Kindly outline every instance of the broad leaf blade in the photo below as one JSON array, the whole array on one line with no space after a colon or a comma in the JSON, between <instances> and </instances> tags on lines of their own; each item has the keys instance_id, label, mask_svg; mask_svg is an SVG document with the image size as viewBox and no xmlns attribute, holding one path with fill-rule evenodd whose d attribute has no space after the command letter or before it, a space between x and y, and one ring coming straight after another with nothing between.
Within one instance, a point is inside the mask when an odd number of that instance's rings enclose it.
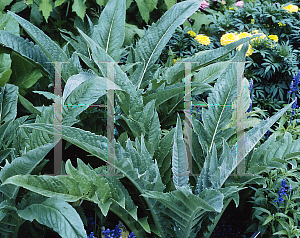
<instances>
[{"instance_id":1,"label":"broad leaf blade","mask_svg":"<svg viewBox=\"0 0 300 238\"><path fill-rule=\"evenodd\" d=\"M201 2L197 0L187 1L181 2L175 5L164 14L157 22L152 24L147 30L142 38L136 43L135 58L136 62L144 62L144 64L140 65L135 71L130 80L136 85L138 89L143 87L148 84L149 78L153 72L153 68L155 63L160 55L163 49L170 39L178 26L182 23L199 8Z\"/></svg>"},{"instance_id":2,"label":"broad leaf blade","mask_svg":"<svg viewBox=\"0 0 300 238\"><path fill-rule=\"evenodd\" d=\"M34 219L41 224L47 226L57 232L61 237L72 238L76 237L81 238L86 238L87 236L83 223L80 217L74 208L69 204L60 198L54 197L46 199L43 203L38 204L33 204L27 207L23 210L18 210L18 215L22 218L26 220L33 221Z\"/></svg>"},{"instance_id":3,"label":"broad leaf blade","mask_svg":"<svg viewBox=\"0 0 300 238\"><path fill-rule=\"evenodd\" d=\"M25 175L31 173L32 170L38 165L54 146L53 143L51 143L44 146L29 151L25 154L24 155L13 160L11 164L7 162L3 168L0 172L0 178L1 182L3 182L10 177L14 176L15 175ZM15 196L18 188L16 186L12 185L3 185L5 186L1 186L1 191L7 195L8 196L12 198Z\"/></svg>"},{"instance_id":4,"label":"broad leaf blade","mask_svg":"<svg viewBox=\"0 0 300 238\"><path fill-rule=\"evenodd\" d=\"M51 62L66 62L68 61L68 57L64 51L49 37L41 30L26 20L15 14L11 12L9 12L19 23L25 30L28 34L36 43L42 50ZM67 78L64 78L65 81L67 81Z\"/></svg>"},{"instance_id":5,"label":"broad leaf blade","mask_svg":"<svg viewBox=\"0 0 300 238\"><path fill-rule=\"evenodd\" d=\"M53 64L47 63L49 60L46 54L42 51L40 47L31 42L27 39L26 40L19 36L17 36L8 32L0 30L0 44L2 44L18 53L25 58L32 64L38 65L41 69L45 70L49 75L50 73L50 77L54 78L54 68Z\"/></svg>"},{"instance_id":6,"label":"broad leaf blade","mask_svg":"<svg viewBox=\"0 0 300 238\"><path fill-rule=\"evenodd\" d=\"M119 61L120 57L119 53L124 41L125 33L125 19L126 13L125 4L126 0L110 0L104 9L100 16L98 23L94 28L93 34L91 38L112 57L115 61Z\"/></svg>"},{"instance_id":7,"label":"broad leaf blade","mask_svg":"<svg viewBox=\"0 0 300 238\"><path fill-rule=\"evenodd\" d=\"M18 94L17 96L18 91L18 87L14 85L10 84L6 84L5 86L0 88L0 124L1 124L10 120L14 120L16 118L17 114L17 110Z\"/></svg>"}]
</instances>

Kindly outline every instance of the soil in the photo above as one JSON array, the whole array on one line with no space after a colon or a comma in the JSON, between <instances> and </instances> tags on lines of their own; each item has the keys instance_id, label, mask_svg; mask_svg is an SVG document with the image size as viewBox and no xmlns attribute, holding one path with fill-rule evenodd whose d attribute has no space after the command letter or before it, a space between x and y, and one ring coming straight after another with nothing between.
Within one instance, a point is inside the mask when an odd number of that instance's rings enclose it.
<instances>
[{"instance_id":1,"label":"soil","mask_svg":"<svg viewBox=\"0 0 300 238\"><path fill-rule=\"evenodd\" d=\"M248 204L244 206L236 208L234 202L232 201L224 212L213 232L210 238L220 238L218 237L227 238L249 238L254 234L252 233L245 233L246 229L251 225L251 208L250 204Z\"/></svg>"}]
</instances>

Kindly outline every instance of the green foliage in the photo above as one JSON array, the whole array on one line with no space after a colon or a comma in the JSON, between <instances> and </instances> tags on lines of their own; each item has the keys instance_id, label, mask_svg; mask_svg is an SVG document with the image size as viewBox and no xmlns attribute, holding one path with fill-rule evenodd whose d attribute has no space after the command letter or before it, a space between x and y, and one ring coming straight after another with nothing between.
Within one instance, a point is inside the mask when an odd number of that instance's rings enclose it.
<instances>
[{"instance_id":1,"label":"green foliage","mask_svg":"<svg viewBox=\"0 0 300 238\"><path fill-rule=\"evenodd\" d=\"M97 4L105 7L96 19L87 17L87 21L74 20L74 29L61 30L63 39L68 43L63 47L31 22L41 22L39 9L46 19L55 15L55 8L62 8L71 2L62 0L54 2L40 1L38 10L31 0L26 2L32 9L30 22L12 12L22 11L21 4L13 5L8 14L1 14L0 31L0 83L0 145L0 161L3 165L0 171L0 231L6 234L13 233L15 238L24 224L48 227L63 237L87 237L83 224L86 220L81 204L83 200L97 205L96 211L101 219L113 213L138 237L209 237L225 209L232 200L239 206L239 191L250 181L260 182L264 179L258 176L233 181L230 176L237 166L236 145L244 143L247 173L260 173L268 167L284 167L278 163L286 159L293 170L297 166L295 157L299 156L299 141L293 141L291 134L286 134L276 142L276 132L264 144L259 144L262 137L278 119L281 126L287 121L285 114L293 103L288 104L268 120L262 121L258 118L259 110L246 114L254 117L245 119L246 134L236 142L236 111L233 105L243 105L239 112L245 113L250 104L249 85L247 79L241 76L244 68L245 57L249 44L257 35L220 47L218 37L211 37L212 43L209 47L203 47L187 33L187 29L196 29L206 32L216 16L209 17L202 23L205 13L194 14L201 2L197 0L180 2L168 1L98 0ZM108 176L109 170L104 166L93 167L83 159L78 158L76 169L69 160L63 164L63 172L67 175L49 176L45 166L48 162L45 158L54 146L54 106L37 106L26 93L33 88L35 93L40 94L52 102L55 95L37 87L41 80L49 79L53 87L54 65L49 62L65 62L62 67L63 91L62 127L61 132L62 139L96 157L102 164L107 162L107 138L103 134L107 121L99 119L99 115L106 116L106 110L84 107L73 107L78 104L88 105L105 103L107 90L115 89L115 152L114 163L109 162L114 168L117 176ZM191 66L193 96L204 97L203 102L209 106L193 112L191 124L191 138L184 137L182 127L185 92L185 68ZM268 64L261 63L268 71L289 70L295 58L289 43L280 43L270 54L260 50L262 60L269 59ZM125 22L127 8L131 12L138 7L143 20L150 21L151 13L169 9L158 21L142 31L133 25ZM75 0L72 8L83 20L90 2ZM11 28L19 24L37 45L19 36ZM32 114L17 118L17 99ZM114 70L114 82L106 79L113 72L104 62L122 61L125 65L111 64ZM192 14L195 21L190 28L179 30ZM272 63L280 57L289 62L283 67ZM236 80L241 80L240 95L236 95L238 91ZM189 167L185 159L191 157L193 167ZM182 58L173 64L174 53ZM210 13L216 14L221 22L222 15L208 9ZM271 77L272 73L264 72L264 78ZM258 52L254 51L253 58L258 57ZM202 121L197 120L201 112Z\"/></svg>"},{"instance_id":2,"label":"green foliage","mask_svg":"<svg viewBox=\"0 0 300 238\"><path fill-rule=\"evenodd\" d=\"M34 219L41 224L45 225L51 228L58 233L61 237L72 237L76 236L81 238L86 237L86 233L82 222L78 214L74 208L69 204L62 199L54 197L45 200L44 202L36 204L32 204L28 206L24 209L18 211L18 215L25 220L33 221Z\"/></svg>"},{"instance_id":3,"label":"green foliage","mask_svg":"<svg viewBox=\"0 0 300 238\"><path fill-rule=\"evenodd\" d=\"M249 61L246 65L245 74L246 78L254 80L254 98L253 105L268 110L267 114L270 116L274 114L276 110L282 107L284 103L287 103L287 92L292 76L296 75L299 65L299 51L298 53L299 44L296 39L299 32L299 15L296 13L290 13L282 8L281 4L270 1L262 1L258 0L254 2L250 1L244 4L244 8L238 8L227 11L222 14L211 12L215 20L209 27L209 36L215 39L217 43L223 34L229 32L249 32L256 30L265 33L267 37L263 40L261 39L250 42L255 52L246 59ZM278 35L278 42L275 47L275 42L267 38L271 35Z\"/></svg>"},{"instance_id":4,"label":"green foliage","mask_svg":"<svg viewBox=\"0 0 300 238\"><path fill-rule=\"evenodd\" d=\"M299 191L298 187L299 179L298 173L299 167L297 160L299 157L299 139L293 141L291 134L286 133L283 138L276 140L276 135L273 135L253 153L251 158L248 164L251 169L249 172L255 172L260 180L256 180L257 185L251 188L255 190L255 193L250 202L253 203L252 215L253 223L247 230L250 231L259 230L263 236L264 235L274 236L279 235L282 237L298 237L299 235L298 207ZM288 184L292 186L287 189L286 195L283 196L284 203L277 203L278 191L281 186L278 185L286 178ZM251 164L255 164L255 167L251 167ZM268 149L268 153L263 153Z\"/></svg>"}]
</instances>

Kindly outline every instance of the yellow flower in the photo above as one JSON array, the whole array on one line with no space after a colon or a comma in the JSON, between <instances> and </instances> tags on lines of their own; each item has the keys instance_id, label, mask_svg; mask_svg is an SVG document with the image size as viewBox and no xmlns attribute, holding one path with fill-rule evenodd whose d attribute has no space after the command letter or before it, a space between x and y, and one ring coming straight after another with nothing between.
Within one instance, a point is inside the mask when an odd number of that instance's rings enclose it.
<instances>
[{"instance_id":1,"label":"yellow flower","mask_svg":"<svg viewBox=\"0 0 300 238\"><path fill-rule=\"evenodd\" d=\"M194 31L190 31L186 32L191 35L190 36L194 37L196 34Z\"/></svg>"},{"instance_id":2,"label":"yellow flower","mask_svg":"<svg viewBox=\"0 0 300 238\"><path fill-rule=\"evenodd\" d=\"M234 8L232 7L230 7L229 10L234 10Z\"/></svg>"},{"instance_id":3,"label":"yellow flower","mask_svg":"<svg viewBox=\"0 0 300 238\"><path fill-rule=\"evenodd\" d=\"M267 37L266 36L264 33L259 33L258 30L254 30L253 32L252 30L252 33L257 34L264 34L260 36L250 40L251 43L255 41L257 41L261 42L261 40L262 40Z\"/></svg>"},{"instance_id":4,"label":"yellow flower","mask_svg":"<svg viewBox=\"0 0 300 238\"><path fill-rule=\"evenodd\" d=\"M276 35L269 35L268 38L275 41L276 42L278 42L278 36Z\"/></svg>"},{"instance_id":5,"label":"yellow flower","mask_svg":"<svg viewBox=\"0 0 300 238\"><path fill-rule=\"evenodd\" d=\"M254 30L250 33L255 34L259 33L258 30Z\"/></svg>"},{"instance_id":6,"label":"yellow flower","mask_svg":"<svg viewBox=\"0 0 300 238\"><path fill-rule=\"evenodd\" d=\"M206 46L210 44L210 38L204 35L197 35L195 38L199 43Z\"/></svg>"},{"instance_id":7,"label":"yellow flower","mask_svg":"<svg viewBox=\"0 0 300 238\"><path fill-rule=\"evenodd\" d=\"M247 53L246 51L246 55L247 57L253 54L254 50L253 50L251 45L249 43L249 47Z\"/></svg>"},{"instance_id":8,"label":"yellow flower","mask_svg":"<svg viewBox=\"0 0 300 238\"><path fill-rule=\"evenodd\" d=\"M177 60L178 59L173 59L173 64L175 64Z\"/></svg>"},{"instance_id":9,"label":"yellow flower","mask_svg":"<svg viewBox=\"0 0 300 238\"><path fill-rule=\"evenodd\" d=\"M255 23L255 19L251 19L251 24L254 24Z\"/></svg>"},{"instance_id":10,"label":"yellow flower","mask_svg":"<svg viewBox=\"0 0 300 238\"><path fill-rule=\"evenodd\" d=\"M295 12L298 12L299 9L298 6L290 4L291 5L289 5L285 7L282 8L286 10L290 13Z\"/></svg>"},{"instance_id":11,"label":"yellow flower","mask_svg":"<svg viewBox=\"0 0 300 238\"><path fill-rule=\"evenodd\" d=\"M248 37L249 37L253 36L251 34L246 32L241 32L243 33L240 33L237 35L239 38L240 39Z\"/></svg>"},{"instance_id":12,"label":"yellow flower","mask_svg":"<svg viewBox=\"0 0 300 238\"><path fill-rule=\"evenodd\" d=\"M251 54L255 51L251 48L253 47L249 44L248 51L247 49L246 56L248 56L253 55ZM236 48L240 51L242 47L242 45L241 45Z\"/></svg>"},{"instance_id":13,"label":"yellow flower","mask_svg":"<svg viewBox=\"0 0 300 238\"><path fill-rule=\"evenodd\" d=\"M232 43L240 39L239 38L235 33L228 33L226 34L225 34L221 37L220 42L222 46L224 46L228 44Z\"/></svg>"},{"instance_id":14,"label":"yellow flower","mask_svg":"<svg viewBox=\"0 0 300 238\"><path fill-rule=\"evenodd\" d=\"M286 26L286 24L282 24L280 21L278 24L280 26Z\"/></svg>"}]
</instances>

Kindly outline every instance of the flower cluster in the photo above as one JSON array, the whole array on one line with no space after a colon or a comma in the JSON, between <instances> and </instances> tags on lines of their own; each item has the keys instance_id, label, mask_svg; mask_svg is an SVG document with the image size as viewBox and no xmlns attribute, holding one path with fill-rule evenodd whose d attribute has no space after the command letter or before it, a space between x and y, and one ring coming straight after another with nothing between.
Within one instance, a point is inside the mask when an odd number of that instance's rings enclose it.
<instances>
[{"instance_id":1,"label":"flower cluster","mask_svg":"<svg viewBox=\"0 0 300 238\"><path fill-rule=\"evenodd\" d=\"M121 235L122 231L119 227L119 225L116 225L115 229L114 230L110 230L109 228L101 232L105 235L105 238L121 238ZM131 232L128 237L129 238L136 238L136 235L135 237L134 232Z\"/></svg>"},{"instance_id":2,"label":"flower cluster","mask_svg":"<svg viewBox=\"0 0 300 238\"><path fill-rule=\"evenodd\" d=\"M245 8L243 6L244 2L242 1L238 1L234 4L238 7L241 6L239 7Z\"/></svg>"},{"instance_id":3,"label":"flower cluster","mask_svg":"<svg viewBox=\"0 0 300 238\"><path fill-rule=\"evenodd\" d=\"M236 33L238 32L230 33L223 34L220 40L221 45L224 46L228 44L232 43L239 40L240 39L253 36L251 35L253 34L257 34L259 33L258 30L254 30L250 33L246 32L242 32L238 34ZM264 33L260 33L264 35L262 35L253 39L250 40L250 43L252 43L256 41L257 43L261 43L265 40L266 36ZM252 55L254 51L251 44L249 44L249 47L247 51L246 56L248 56ZM278 42L278 36L276 35L269 35L268 38L273 41L276 42ZM242 47L242 45L241 45L236 48L240 50ZM272 47L276 46L272 41L271 46Z\"/></svg>"},{"instance_id":4,"label":"flower cluster","mask_svg":"<svg viewBox=\"0 0 300 238\"><path fill-rule=\"evenodd\" d=\"M198 35L194 38L199 42L199 43L206 46L210 44L210 38L204 35L200 35L202 34Z\"/></svg>"},{"instance_id":5,"label":"flower cluster","mask_svg":"<svg viewBox=\"0 0 300 238\"><path fill-rule=\"evenodd\" d=\"M205 10L205 8L209 6L210 4L204 0L203 0L200 6L200 9Z\"/></svg>"},{"instance_id":6,"label":"flower cluster","mask_svg":"<svg viewBox=\"0 0 300 238\"><path fill-rule=\"evenodd\" d=\"M299 9L298 6L290 4L289 5L285 7L281 7L284 9L288 11L289 13L298 12Z\"/></svg>"},{"instance_id":7,"label":"flower cluster","mask_svg":"<svg viewBox=\"0 0 300 238\"><path fill-rule=\"evenodd\" d=\"M300 70L299 70L297 75L292 77L294 78L293 79L290 86L290 91L289 89L288 93L292 93L299 90L298 86L300 82L299 83L300 75Z\"/></svg>"},{"instance_id":8,"label":"flower cluster","mask_svg":"<svg viewBox=\"0 0 300 238\"><path fill-rule=\"evenodd\" d=\"M221 37L220 42L222 46L224 46L228 44L232 43L238 40L238 38L236 34L234 33L229 33L225 34Z\"/></svg>"},{"instance_id":9,"label":"flower cluster","mask_svg":"<svg viewBox=\"0 0 300 238\"><path fill-rule=\"evenodd\" d=\"M189 31L187 32L191 37L195 37L196 35L197 34L193 31Z\"/></svg>"},{"instance_id":10,"label":"flower cluster","mask_svg":"<svg viewBox=\"0 0 300 238\"><path fill-rule=\"evenodd\" d=\"M277 24L282 27L282 26L286 26L286 24L283 24L280 22Z\"/></svg>"},{"instance_id":11,"label":"flower cluster","mask_svg":"<svg viewBox=\"0 0 300 238\"><path fill-rule=\"evenodd\" d=\"M87 236L87 238L97 238L95 237L94 236L94 232L91 232L90 235Z\"/></svg>"},{"instance_id":12,"label":"flower cluster","mask_svg":"<svg viewBox=\"0 0 300 238\"><path fill-rule=\"evenodd\" d=\"M286 179L283 179L281 183L281 187L278 193L279 195L278 199L274 200L275 203L283 203L284 199L283 196L287 196L287 192L286 194L287 190L286 188L287 186L288 188ZM291 186L290 187L291 189Z\"/></svg>"},{"instance_id":13,"label":"flower cluster","mask_svg":"<svg viewBox=\"0 0 300 238\"><path fill-rule=\"evenodd\" d=\"M250 33L244 32L237 34L236 32L234 33L228 33L223 35L220 40L221 45L224 46L228 44L232 43L239 40L240 39L253 36ZM251 56L254 51L251 45L249 45L248 52L247 50L246 56ZM240 50L242 46L239 46L238 49Z\"/></svg>"},{"instance_id":14,"label":"flower cluster","mask_svg":"<svg viewBox=\"0 0 300 238\"><path fill-rule=\"evenodd\" d=\"M196 35L197 34L193 31L189 31L187 32L192 38L193 36L195 40L201 44L206 46L210 44L210 38L204 35L200 34Z\"/></svg>"},{"instance_id":15,"label":"flower cluster","mask_svg":"<svg viewBox=\"0 0 300 238\"><path fill-rule=\"evenodd\" d=\"M268 38L275 41L276 42L278 42L278 36L276 35L269 35Z\"/></svg>"},{"instance_id":16,"label":"flower cluster","mask_svg":"<svg viewBox=\"0 0 300 238\"><path fill-rule=\"evenodd\" d=\"M290 85L290 90L287 92L290 94L294 93L292 92L297 92L299 89L299 87L298 87L300 83L299 81L300 77L300 70L299 70L297 75L292 77L294 78L293 79ZM300 106L298 105L297 104L297 97L295 94L295 101L292 105L292 107L290 123L291 125L292 118L295 113L294 109L296 109Z\"/></svg>"},{"instance_id":17,"label":"flower cluster","mask_svg":"<svg viewBox=\"0 0 300 238\"><path fill-rule=\"evenodd\" d=\"M202 121L202 114L201 116L202 113L200 111L200 107L197 107L196 118L199 114L199 121ZM193 115L193 111L194 105L192 105L191 110L191 115Z\"/></svg>"}]
</instances>

